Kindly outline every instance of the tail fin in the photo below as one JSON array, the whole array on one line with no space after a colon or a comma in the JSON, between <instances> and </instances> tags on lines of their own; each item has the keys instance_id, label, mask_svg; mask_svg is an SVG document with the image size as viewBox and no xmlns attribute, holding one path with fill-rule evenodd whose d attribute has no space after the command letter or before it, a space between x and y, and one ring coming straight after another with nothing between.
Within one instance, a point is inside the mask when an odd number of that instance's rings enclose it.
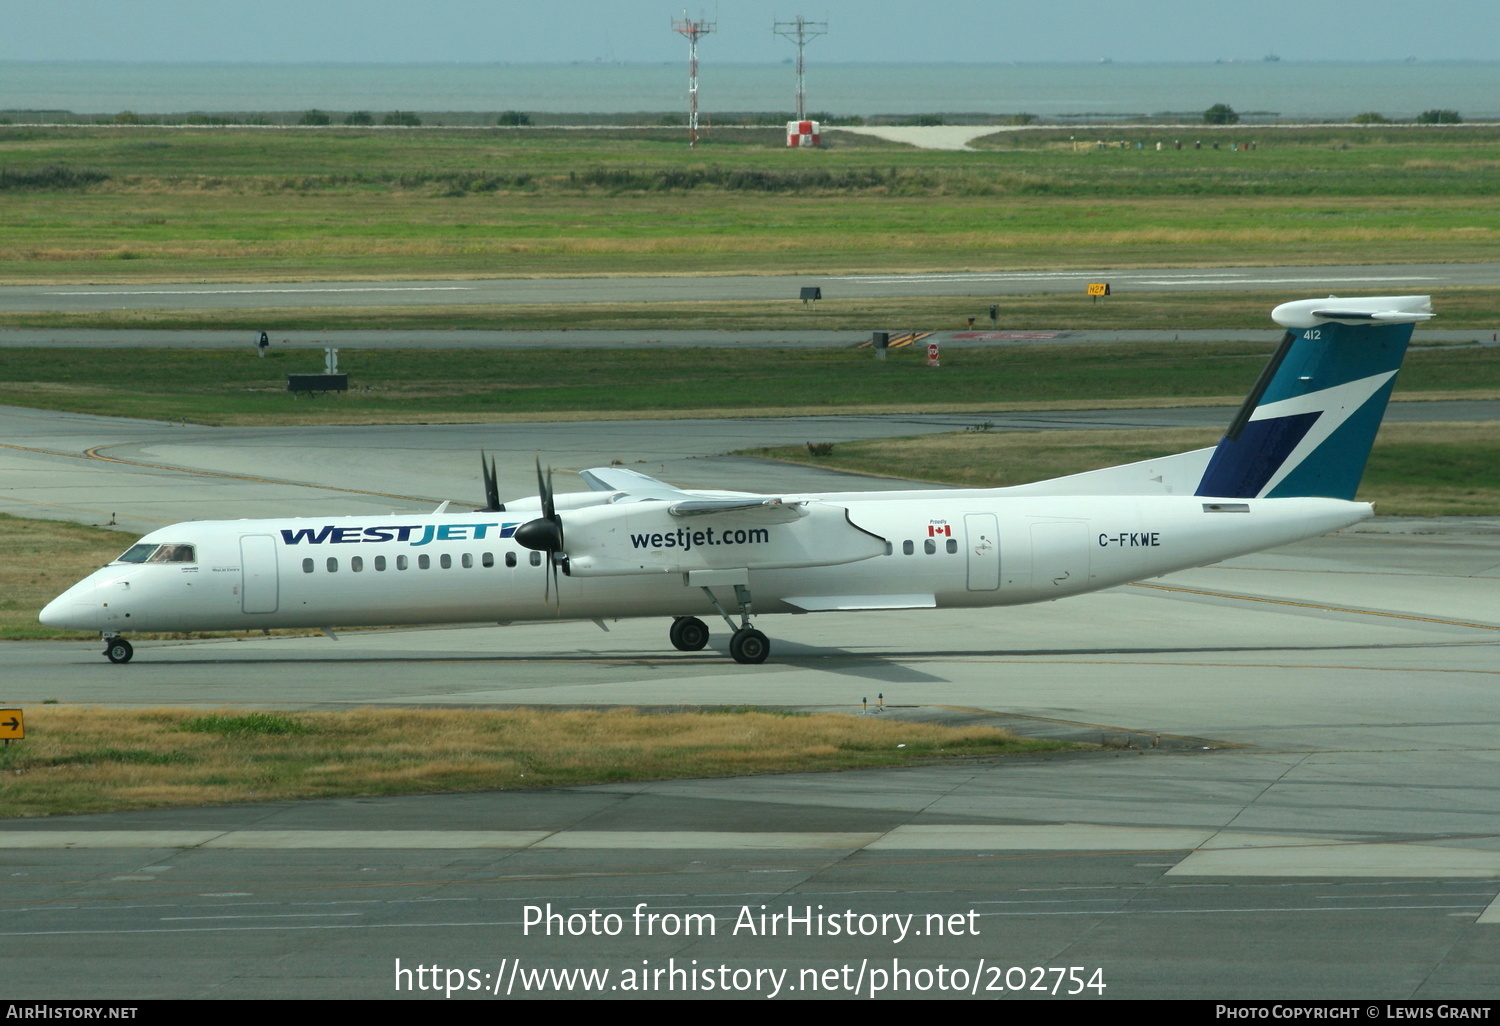
<instances>
[{"instance_id":1,"label":"tail fin","mask_svg":"<svg viewBox=\"0 0 1500 1026\"><path fill-rule=\"evenodd\" d=\"M1274 320L1290 329L1210 459L1196 492L1200 496L1241 498L1311 496L1353 500L1415 323L1432 317L1429 296L1304 300L1280 305L1271 313Z\"/></svg>"}]
</instances>

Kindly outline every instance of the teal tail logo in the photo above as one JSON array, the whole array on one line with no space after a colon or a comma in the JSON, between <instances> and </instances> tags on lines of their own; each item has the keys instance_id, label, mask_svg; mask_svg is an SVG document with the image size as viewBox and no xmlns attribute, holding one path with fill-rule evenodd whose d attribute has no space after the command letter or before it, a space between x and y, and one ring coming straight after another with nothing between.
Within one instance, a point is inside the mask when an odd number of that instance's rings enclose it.
<instances>
[{"instance_id":1,"label":"teal tail logo","mask_svg":"<svg viewBox=\"0 0 1500 1026\"><path fill-rule=\"evenodd\" d=\"M1212 456L1195 494L1202 496L1244 498L1314 496L1353 500L1415 324L1432 316L1429 296L1347 299L1306 300L1279 305L1271 316L1289 330Z\"/></svg>"}]
</instances>

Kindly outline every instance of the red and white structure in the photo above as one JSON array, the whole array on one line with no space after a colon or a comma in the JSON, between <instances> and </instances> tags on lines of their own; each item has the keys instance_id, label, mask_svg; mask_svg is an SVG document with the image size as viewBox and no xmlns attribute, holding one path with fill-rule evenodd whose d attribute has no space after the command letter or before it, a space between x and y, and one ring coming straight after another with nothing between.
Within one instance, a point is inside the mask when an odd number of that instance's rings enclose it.
<instances>
[{"instance_id":1,"label":"red and white structure","mask_svg":"<svg viewBox=\"0 0 1500 1026\"><path fill-rule=\"evenodd\" d=\"M796 74L797 85L796 92L796 120L801 123L806 116L805 101L805 72L804 51L806 43L812 39L827 32L827 22L810 22L799 14L794 21L773 23L773 34L791 40L797 47ZM791 132L789 128L789 145L817 145L816 141L810 143L796 143L790 141ZM816 134L816 127L811 132L806 134Z\"/></svg>"},{"instance_id":2,"label":"red and white structure","mask_svg":"<svg viewBox=\"0 0 1500 1026\"><path fill-rule=\"evenodd\" d=\"M820 143L820 128L818 122L809 120L787 121L787 146L792 147L817 147Z\"/></svg>"},{"instance_id":3,"label":"red and white structure","mask_svg":"<svg viewBox=\"0 0 1500 1026\"><path fill-rule=\"evenodd\" d=\"M690 147L695 147L699 139L698 96L698 61L697 44L701 37L714 31L717 24L709 22L685 18L673 22L673 29L689 40L690 46L689 79L689 131Z\"/></svg>"}]
</instances>

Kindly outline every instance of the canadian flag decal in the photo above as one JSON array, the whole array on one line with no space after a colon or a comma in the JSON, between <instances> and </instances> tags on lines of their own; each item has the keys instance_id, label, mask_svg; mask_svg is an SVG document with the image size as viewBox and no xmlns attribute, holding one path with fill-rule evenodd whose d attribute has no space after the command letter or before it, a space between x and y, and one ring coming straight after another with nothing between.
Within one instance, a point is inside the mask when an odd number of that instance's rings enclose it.
<instances>
[{"instance_id":1,"label":"canadian flag decal","mask_svg":"<svg viewBox=\"0 0 1500 1026\"><path fill-rule=\"evenodd\" d=\"M950 537L952 536L951 526L947 525L938 526L934 525L929 525L928 529L929 537L941 536Z\"/></svg>"}]
</instances>

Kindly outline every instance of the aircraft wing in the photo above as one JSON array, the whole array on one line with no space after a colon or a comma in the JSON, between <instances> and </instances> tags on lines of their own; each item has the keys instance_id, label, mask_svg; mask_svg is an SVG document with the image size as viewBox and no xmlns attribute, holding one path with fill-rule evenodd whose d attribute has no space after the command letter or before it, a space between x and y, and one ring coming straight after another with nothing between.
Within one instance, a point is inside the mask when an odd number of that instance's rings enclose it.
<instances>
[{"instance_id":1,"label":"aircraft wing","mask_svg":"<svg viewBox=\"0 0 1500 1026\"><path fill-rule=\"evenodd\" d=\"M580 475L591 490L623 493L631 499L652 499L667 500L692 498L691 493L637 472L619 467L601 467L579 471Z\"/></svg>"},{"instance_id":2,"label":"aircraft wing","mask_svg":"<svg viewBox=\"0 0 1500 1026\"><path fill-rule=\"evenodd\" d=\"M619 467L600 467L579 471L591 490L620 493L622 497L614 501L660 500L676 502L686 500L740 498L753 498L759 501L768 497L745 492L716 490L686 490L632 470Z\"/></svg>"},{"instance_id":3,"label":"aircraft wing","mask_svg":"<svg viewBox=\"0 0 1500 1026\"><path fill-rule=\"evenodd\" d=\"M668 514L678 518L697 517L718 514L735 514L746 521L772 523L789 523L808 515L805 502L783 500L778 498L753 497L749 498L694 499L673 503L668 508Z\"/></svg>"}]
</instances>

